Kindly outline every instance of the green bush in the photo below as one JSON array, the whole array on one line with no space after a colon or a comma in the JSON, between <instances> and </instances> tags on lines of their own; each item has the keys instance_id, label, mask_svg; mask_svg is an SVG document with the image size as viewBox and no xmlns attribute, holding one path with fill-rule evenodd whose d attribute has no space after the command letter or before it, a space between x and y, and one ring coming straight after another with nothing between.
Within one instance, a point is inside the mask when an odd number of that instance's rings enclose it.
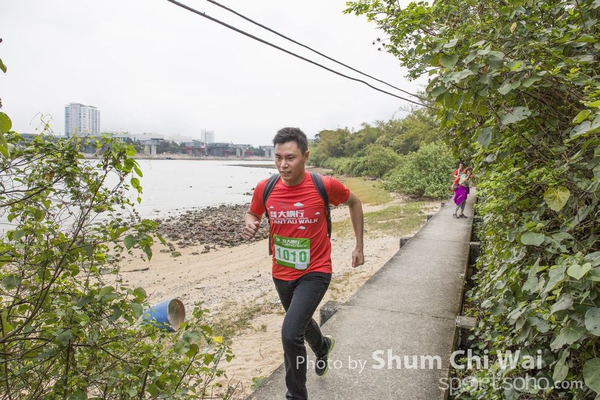
<instances>
[{"instance_id":1,"label":"green bush","mask_svg":"<svg viewBox=\"0 0 600 400\"><path fill-rule=\"evenodd\" d=\"M400 160L400 156L394 152L391 148L378 145L369 145L367 148L367 166L369 174L378 178L382 177L397 166Z\"/></svg>"},{"instance_id":2,"label":"green bush","mask_svg":"<svg viewBox=\"0 0 600 400\"><path fill-rule=\"evenodd\" d=\"M329 158L321 164L322 167L332 169L335 173L344 175L353 176L362 176L366 175L367 168L366 161L366 157L357 157L353 158L349 157L342 158Z\"/></svg>"},{"instance_id":3,"label":"green bush","mask_svg":"<svg viewBox=\"0 0 600 400\"><path fill-rule=\"evenodd\" d=\"M455 163L454 159L448 147L443 142L439 141L422 146L417 152L410 153L404 156L400 156L397 167L384 176L384 186L387 190L419 197L442 198L447 197L450 193L449 189L452 181L452 176Z\"/></svg>"},{"instance_id":4,"label":"green bush","mask_svg":"<svg viewBox=\"0 0 600 400\"><path fill-rule=\"evenodd\" d=\"M190 321L185 323L178 332L172 334L147 324L139 324L142 313L149 306L144 288L132 288L123 283L119 275L119 261L124 252L139 247L151 258L156 222L138 218L130 212L127 191L132 189L139 196L142 190L139 179L142 173L133 157L135 151L132 146L106 138L98 142L99 158L87 161L78 150L84 146L77 137L61 141L41 133L28 143L11 130L10 118L0 112L0 163L2 189L0 193L0 218L6 219L10 225L0 238L0 391L6 399L162 398L183 399L203 398L210 392L213 378L224 373L218 367L220 360L232 356L219 338L212 338L211 328L204 323L204 311L197 306Z\"/></svg>"}]
</instances>

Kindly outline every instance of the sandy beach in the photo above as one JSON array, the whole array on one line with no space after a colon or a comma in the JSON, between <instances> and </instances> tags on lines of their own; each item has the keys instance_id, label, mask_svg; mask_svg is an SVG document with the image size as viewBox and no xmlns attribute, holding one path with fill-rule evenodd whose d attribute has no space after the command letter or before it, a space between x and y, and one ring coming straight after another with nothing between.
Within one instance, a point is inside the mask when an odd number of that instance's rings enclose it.
<instances>
[{"instance_id":1,"label":"sandy beach","mask_svg":"<svg viewBox=\"0 0 600 400\"><path fill-rule=\"evenodd\" d=\"M179 298L190 311L195 303L202 302L216 320L228 317L234 319L251 312L253 317L246 328L232 337L232 350L235 356L231 363L221 365L227 371L227 380L223 384L237 387L235 399L243 399L251 393L252 378L269 376L283 361L280 334L283 312L271 278L271 265L267 239L260 239L250 243L231 240L223 242L221 237L219 244L206 244L191 240L174 242L168 239L169 246L155 245L153 258L149 262L137 257L129 257L122 263L121 274L124 282L133 287L143 287L149 295L149 303L154 304L169 298ZM321 305L330 300L344 302L370 277L390 259L399 249L399 236L368 234L365 238L365 264L357 268L351 268L351 254L354 247L354 239L339 237L334 230L332 237L333 278L329 289ZM337 221L348 218L348 209L342 206L332 210L332 220ZM234 224L226 222L227 229L241 232L242 222L238 219ZM387 204L375 206L364 205L365 212L386 208ZM436 203L432 203L426 213L434 213ZM266 235L266 226L260 229ZM314 319L319 320L318 310ZM198 220L194 225L202 225ZM213 236L222 236L215 232ZM397 204L400 200L391 202Z\"/></svg>"}]
</instances>

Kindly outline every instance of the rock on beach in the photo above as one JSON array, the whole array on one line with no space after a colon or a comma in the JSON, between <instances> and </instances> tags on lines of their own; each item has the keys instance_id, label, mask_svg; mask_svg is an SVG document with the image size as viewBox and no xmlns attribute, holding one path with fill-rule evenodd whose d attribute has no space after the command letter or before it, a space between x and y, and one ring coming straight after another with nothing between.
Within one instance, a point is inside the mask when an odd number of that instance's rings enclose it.
<instances>
[{"instance_id":1,"label":"rock on beach","mask_svg":"<svg viewBox=\"0 0 600 400\"><path fill-rule=\"evenodd\" d=\"M233 247L247 242L241 235L244 224L244 216L250 204L238 205L232 205L228 204L219 206L196 210L190 210L180 215L162 220L158 220L159 224L159 232L166 240L174 242L181 248L204 245L206 250L219 247ZM264 217L261 221L261 226L252 242L268 238L268 223Z\"/></svg>"}]
</instances>

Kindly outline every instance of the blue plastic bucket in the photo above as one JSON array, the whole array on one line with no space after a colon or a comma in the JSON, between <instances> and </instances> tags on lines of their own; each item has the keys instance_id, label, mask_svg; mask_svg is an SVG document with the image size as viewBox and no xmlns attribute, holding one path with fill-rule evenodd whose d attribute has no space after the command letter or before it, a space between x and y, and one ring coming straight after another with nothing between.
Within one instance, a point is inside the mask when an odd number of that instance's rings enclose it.
<instances>
[{"instance_id":1,"label":"blue plastic bucket","mask_svg":"<svg viewBox=\"0 0 600 400\"><path fill-rule=\"evenodd\" d=\"M145 310L142 315L142 321L155 324L158 328L170 331L178 330L181 324L185 319L185 308L183 303L178 299L169 299L153 306Z\"/></svg>"}]
</instances>

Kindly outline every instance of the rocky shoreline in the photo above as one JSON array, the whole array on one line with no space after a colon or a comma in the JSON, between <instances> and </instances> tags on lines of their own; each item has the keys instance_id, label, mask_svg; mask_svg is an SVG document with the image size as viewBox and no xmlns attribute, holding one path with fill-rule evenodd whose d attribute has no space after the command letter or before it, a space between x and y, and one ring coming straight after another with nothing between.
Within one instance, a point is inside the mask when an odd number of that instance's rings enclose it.
<instances>
[{"instance_id":1,"label":"rocky shoreline","mask_svg":"<svg viewBox=\"0 0 600 400\"><path fill-rule=\"evenodd\" d=\"M175 250L174 242L180 248L196 246L204 246L203 254L218 247L234 247L248 242L240 236L244 222L244 216L248 209L249 203L241 205L228 204L187 211L180 215L157 219L160 225L159 232L169 243L170 252ZM252 241L258 241L268 238L268 221L262 217L260 230ZM333 170L309 166L306 169L323 175L332 174ZM271 159L269 164L259 165L261 167L272 168L273 164ZM238 166L251 166L245 164L241 164ZM244 195L253 195L249 192ZM255 167L258 165L250 165Z\"/></svg>"},{"instance_id":2,"label":"rocky shoreline","mask_svg":"<svg viewBox=\"0 0 600 400\"><path fill-rule=\"evenodd\" d=\"M208 208L196 210L190 210L180 215L159 220L159 232L166 240L174 243L180 248L195 246L204 246L204 253L219 247L233 247L247 242L241 235L244 222L244 216L250 204L238 205L227 204ZM261 227L253 241L257 241L268 238L268 223L264 217L261 222Z\"/></svg>"}]
</instances>

